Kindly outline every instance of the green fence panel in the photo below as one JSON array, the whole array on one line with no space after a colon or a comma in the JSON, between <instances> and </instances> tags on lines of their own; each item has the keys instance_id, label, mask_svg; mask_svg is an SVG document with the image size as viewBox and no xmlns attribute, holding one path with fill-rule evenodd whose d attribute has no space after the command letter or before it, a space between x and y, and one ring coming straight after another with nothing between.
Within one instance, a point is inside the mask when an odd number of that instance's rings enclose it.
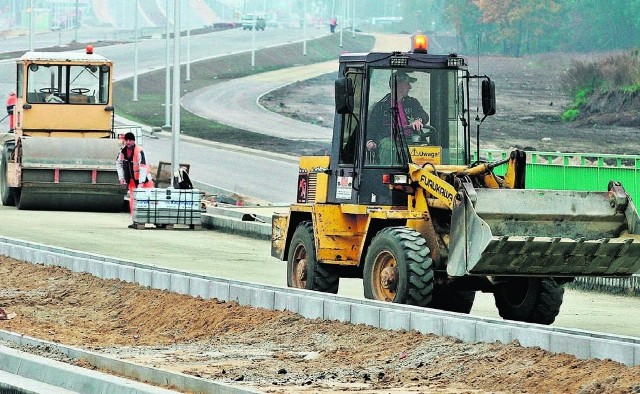
<instances>
[{"instance_id":1,"label":"green fence panel","mask_svg":"<svg viewBox=\"0 0 640 394\"><path fill-rule=\"evenodd\" d=\"M604 185L605 189L610 181L617 181L621 183L627 192L632 196L640 196L638 193L637 183L639 174L638 173L639 170L631 167L626 168L603 168L599 175L599 184ZM634 200L638 200L634 198Z\"/></svg>"},{"instance_id":2,"label":"green fence panel","mask_svg":"<svg viewBox=\"0 0 640 394\"><path fill-rule=\"evenodd\" d=\"M598 167L585 167L567 166L565 169L565 173L564 182L566 190L598 191L607 191L607 184L602 185L600 181L600 174L602 169Z\"/></svg>"},{"instance_id":3,"label":"green fence panel","mask_svg":"<svg viewBox=\"0 0 640 394\"><path fill-rule=\"evenodd\" d=\"M526 167L526 188L535 189L541 189L562 190L566 189L565 180L565 167L556 165L546 165L529 163Z\"/></svg>"},{"instance_id":4,"label":"green fence panel","mask_svg":"<svg viewBox=\"0 0 640 394\"><path fill-rule=\"evenodd\" d=\"M533 189L567 190L586 191L606 191L609 181L619 181L634 201L640 201L640 156L632 155L619 155L588 153L529 152L527 152L526 177L526 188ZM509 151L491 150L481 150L480 155L484 160L493 161L508 157ZM495 169L496 175L504 175L506 171L506 164ZM475 152L473 160L478 160Z\"/></svg>"}]
</instances>

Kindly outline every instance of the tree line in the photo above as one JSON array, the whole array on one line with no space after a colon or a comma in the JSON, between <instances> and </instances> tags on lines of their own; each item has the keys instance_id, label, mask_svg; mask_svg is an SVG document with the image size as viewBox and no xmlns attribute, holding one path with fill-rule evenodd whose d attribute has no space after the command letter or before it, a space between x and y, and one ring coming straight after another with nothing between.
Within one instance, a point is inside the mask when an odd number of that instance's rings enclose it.
<instances>
[{"instance_id":1,"label":"tree line","mask_svg":"<svg viewBox=\"0 0 640 394\"><path fill-rule=\"evenodd\" d=\"M554 51L567 52L576 52L605 51L637 47L640 42L640 0L422 0L404 0L403 13L407 29L416 28L425 31L451 31L455 33L461 51L474 52L479 40L484 52L500 53L511 56Z\"/></svg>"}]
</instances>

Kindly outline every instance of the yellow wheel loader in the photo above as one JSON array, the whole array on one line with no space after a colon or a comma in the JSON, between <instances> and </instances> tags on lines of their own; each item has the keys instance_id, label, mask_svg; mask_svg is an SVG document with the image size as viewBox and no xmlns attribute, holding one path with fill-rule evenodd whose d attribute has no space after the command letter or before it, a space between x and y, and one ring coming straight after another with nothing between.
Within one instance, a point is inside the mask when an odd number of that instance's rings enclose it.
<instances>
[{"instance_id":1,"label":"yellow wheel loader","mask_svg":"<svg viewBox=\"0 0 640 394\"><path fill-rule=\"evenodd\" d=\"M86 211L120 211L123 206L125 189L120 186L115 167L115 159L121 144L113 132L113 96L112 91L113 65L111 61L94 53L92 47L88 45L86 53L26 52L17 62L16 104L14 110L15 132L2 135L2 155L0 169L0 195L3 206L15 205L19 209L77 210Z\"/></svg>"},{"instance_id":2,"label":"yellow wheel loader","mask_svg":"<svg viewBox=\"0 0 640 394\"><path fill-rule=\"evenodd\" d=\"M287 261L287 286L336 294L341 277L362 278L365 298L470 313L477 290L493 293L499 314L506 319L551 325L560 311L565 285L577 276L627 277L640 270L640 217L628 193L614 180L597 192L525 189L525 152L514 150L506 160L472 162L472 151L479 145L480 123L495 112L495 85L488 76L470 75L465 59L454 54L436 55L427 52L425 35L415 35L409 52L341 54L335 89L336 110L332 146L329 156L300 157L297 198L287 214L273 216L272 256ZM471 98L477 98L478 104L472 109Z\"/></svg>"}]
</instances>

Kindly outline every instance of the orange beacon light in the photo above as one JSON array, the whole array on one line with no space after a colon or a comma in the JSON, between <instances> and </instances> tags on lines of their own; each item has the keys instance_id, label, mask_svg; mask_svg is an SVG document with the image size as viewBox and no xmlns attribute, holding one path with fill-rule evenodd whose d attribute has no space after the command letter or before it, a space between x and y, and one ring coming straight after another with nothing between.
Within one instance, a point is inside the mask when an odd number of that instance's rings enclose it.
<instances>
[{"instance_id":1,"label":"orange beacon light","mask_svg":"<svg viewBox=\"0 0 640 394\"><path fill-rule=\"evenodd\" d=\"M424 34L421 32L416 32L412 37L412 48L411 48L413 52L422 52L426 53L428 50L428 37Z\"/></svg>"}]
</instances>

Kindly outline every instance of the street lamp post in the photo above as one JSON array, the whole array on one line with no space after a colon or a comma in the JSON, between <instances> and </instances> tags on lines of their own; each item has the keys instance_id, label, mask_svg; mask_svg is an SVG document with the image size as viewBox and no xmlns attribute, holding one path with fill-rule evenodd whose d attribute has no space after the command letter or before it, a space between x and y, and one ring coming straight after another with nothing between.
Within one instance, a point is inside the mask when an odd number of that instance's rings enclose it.
<instances>
[{"instance_id":1,"label":"street lamp post","mask_svg":"<svg viewBox=\"0 0 640 394\"><path fill-rule=\"evenodd\" d=\"M132 101L137 102L138 100L138 74L137 70L138 62L138 0L135 0L134 5L134 55L133 88L133 96Z\"/></svg>"},{"instance_id":2,"label":"street lamp post","mask_svg":"<svg viewBox=\"0 0 640 394\"><path fill-rule=\"evenodd\" d=\"M257 23L256 18L256 14L254 10L252 21L252 26L251 31L252 31L251 62L251 68L255 67L255 62L256 42L256 27Z\"/></svg>"},{"instance_id":3,"label":"street lamp post","mask_svg":"<svg viewBox=\"0 0 640 394\"><path fill-rule=\"evenodd\" d=\"M174 48L173 71L173 104L172 141L172 175L179 171L179 152L180 130L181 125L180 122L180 0L174 0Z\"/></svg>"},{"instance_id":4,"label":"street lamp post","mask_svg":"<svg viewBox=\"0 0 640 394\"><path fill-rule=\"evenodd\" d=\"M256 15L255 10L253 14L253 18L251 21L251 66L252 68L256 66Z\"/></svg>"},{"instance_id":5,"label":"street lamp post","mask_svg":"<svg viewBox=\"0 0 640 394\"><path fill-rule=\"evenodd\" d=\"M307 4L307 0L304 0L303 5L303 38L304 36L303 43L303 55L306 56L307 54Z\"/></svg>"},{"instance_id":6,"label":"street lamp post","mask_svg":"<svg viewBox=\"0 0 640 394\"><path fill-rule=\"evenodd\" d=\"M343 33L344 29L346 26L346 0L341 0L342 4L342 17L341 15L342 22L342 26L340 29L340 43L339 45L342 49L343 45Z\"/></svg>"},{"instance_id":7,"label":"street lamp post","mask_svg":"<svg viewBox=\"0 0 640 394\"><path fill-rule=\"evenodd\" d=\"M171 84L170 65L171 61L170 50L170 21L169 16L170 4L170 0L165 0L165 26L165 67L166 65L165 72L165 123L163 128L167 129L170 128L171 122L171 89L170 82Z\"/></svg>"},{"instance_id":8,"label":"street lamp post","mask_svg":"<svg viewBox=\"0 0 640 394\"><path fill-rule=\"evenodd\" d=\"M352 2L352 37L355 38L355 8L355 0L351 0Z\"/></svg>"},{"instance_id":9,"label":"street lamp post","mask_svg":"<svg viewBox=\"0 0 640 394\"><path fill-rule=\"evenodd\" d=\"M30 22L29 35L29 50L32 51L34 50L34 27L35 23L34 12L34 0L30 0L30 19L29 24Z\"/></svg>"},{"instance_id":10,"label":"street lamp post","mask_svg":"<svg viewBox=\"0 0 640 394\"><path fill-rule=\"evenodd\" d=\"M74 33L74 42L78 42L78 37L79 17L79 3L78 5L79 0L76 0L75 5L75 14Z\"/></svg>"}]
</instances>

